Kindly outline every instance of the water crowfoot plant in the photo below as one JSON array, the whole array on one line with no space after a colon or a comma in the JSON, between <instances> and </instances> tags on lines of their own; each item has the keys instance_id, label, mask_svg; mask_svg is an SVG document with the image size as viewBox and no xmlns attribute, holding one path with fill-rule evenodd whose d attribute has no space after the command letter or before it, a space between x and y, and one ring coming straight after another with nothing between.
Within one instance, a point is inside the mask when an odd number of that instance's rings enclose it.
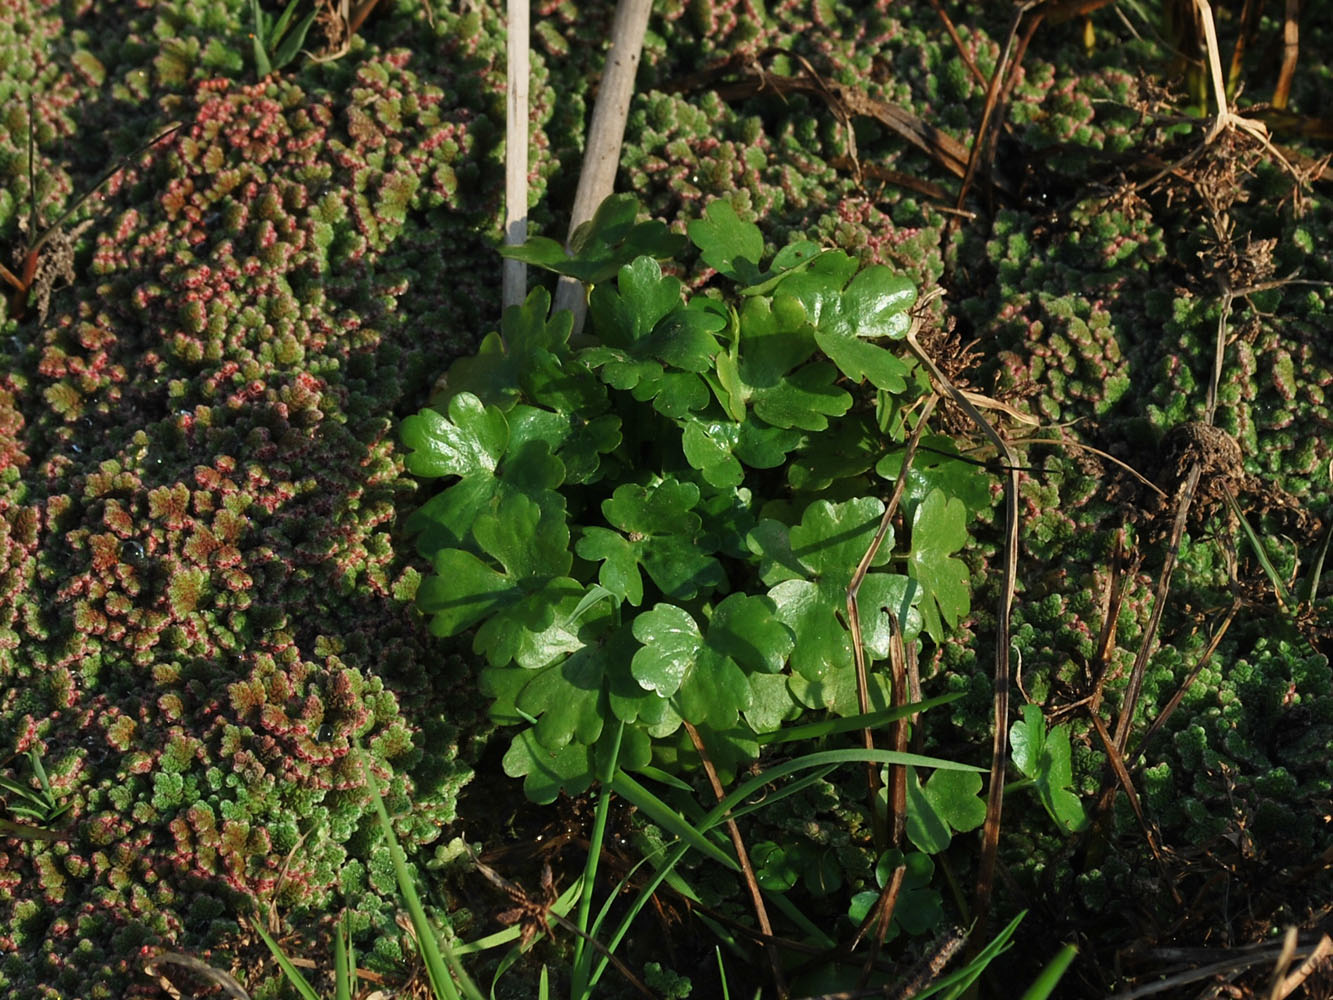
<instances>
[{"instance_id":1,"label":"water crowfoot plant","mask_svg":"<svg viewBox=\"0 0 1333 1000\"><path fill-rule=\"evenodd\" d=\"M713 202L689 228L689 238L716 276L713 286L692 294L658 262L681 248L659 223L640 222L633 198L609 198L574 242L574 253L539 237L505 254L588 282L591 338L575 344L568 312L552 312L544 288L509 310L475 356L454 363L431 405L401 424L409 471L450 481L406 522L433 571L422 579L415 599L438 637L470 632L494 721L516 728L502 765L538 804L585 792L596 780L635 803L655 823L728 868L745 867L762 923L761 884L772 890L781 858L763 844L757 884L734 826L729 845L707 836L630 774L677 785L704 763L718 797L785 725L819 713L883 721L892 699L901 718L905 699L881 670L857 670L855 651L881 663L916 639L938 643L969 610L968 570L955 554L968 542L967 521L991 501L947 442L920 473L912 471L905 450L931 408L912 416L914 400L931 394L929 373L907 349L915 290L900 274L801 239L770 255L759 232L726 201ZM928 784L949 821L932 811L913 776L918 817L907 824L912 836L943 850L953 831L976 828L980 782ZM896 522L879 496L901 479L904 518ZM871 744L858 759L903 767L909 755L876 751ZM595 878L586 873L579 931L585 933ZM592 982L581 943L575 959L575 985ZM927 814L942 833L923 834Z\"/></svg>"},{"instance_id":2,"label":"water crowfoot plant","mask_svg":"<svg viewBox=\"0 0 1333 1000\"><path fill-rule=\"evenodd\" d=\"M487 660L481 679L497 722L519 726L504 763L537 802L587 790L608 720L625 722L621 766L631 772L669 758L688 766L696 757L681 727L696 727L722 773L732 773L757 757L760 735L809 710L859 712L851 637L841 618L846 588L883 515L883 482L869 470L904 443L904 431L886 427L883 415L922 391L911 356L886 347L905 336L915 291L886 266L862 268L846 254L798 241L764 262L763 239L725 202L715 202L690 229L690 239L733 293L689 295L641 246L668 252L666 235L633 221L633 201L620 197L605 204L572 259L537 241L514 255L590 281L593 345L573 347L567 313L548 314L548 293L536 289L472 358L456 362L433 405L402 423L411 472L453 480L407 523L434 572L423 579L416 600L440 637L474 629L473 648ZM937 486L909 503L910 537L896 550L892 531L860 582L860 632L871 659L887 658L895 618L908 641L925 632L935 640L968 609L965 569L952 555L965 543L969 499ZM885 707L888 684L875 674L869 705ZM829 459L850 438L863 441L853 461Z\"/></svg>"}]
</instances>

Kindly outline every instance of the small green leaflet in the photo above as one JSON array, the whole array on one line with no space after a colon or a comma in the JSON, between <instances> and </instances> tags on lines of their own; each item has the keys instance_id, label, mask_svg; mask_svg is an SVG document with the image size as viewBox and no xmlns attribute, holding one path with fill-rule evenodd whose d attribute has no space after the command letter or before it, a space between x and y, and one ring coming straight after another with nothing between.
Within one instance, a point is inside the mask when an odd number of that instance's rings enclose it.
<instances>
[{"instance_id":1,"label":"small green leaflet","mask_svg":"<svg viewBox=\"0 0 1333 1000\"><path fill-rule=\"evenodd\" d=\"M914 515L917 507L932 490L940 489L950 496L959 498L973 514L992 509L994 505L991 495L992 478L984 467L963 458L952 440L942 435L923 435L909 471L902 500L904 510L909 518ZM876 473L890 483L895 482L901 469L904 449L898 448L881 458L875 466Z\"/></svg>"},{"instance_id":2,"label":"small green leaflet","mask_svg":"<svg viewBox=\"0 0 1333 1000\"><path fill-rule=\"evenodd\" d=\"M433 409L425 409L403 420L401 435L404 442L413 452L407 456L406 466L413 474L424 477L464 476L477 471L493 473L508 443L508 422L498 408L484 406L479 398L468 392L455 396L448 406L448 417Z\"/></svg>"},{"instance_id":3,"label":"small green leaflet","mask_svg":"<svg viewBox=\"0 0 1333 1000\"><path fill-rule=\"evenodd\" d=\"M711 202L705 209L703 217L688 224L689 239L700 249L703 262L742 286L758 283L762 275L759 265L764 249L763 237L757 226L740 220L730 202L721 199Z\"/></svg>"},{"instance_id":4,"label":"small green leaflet","mask_svg":"<svg viewBox=\"0 0 1333 1000\"><path fill-rule=\"evenodd\" d=\"M910 280L880 264L858 270L857 262L838 250L821 256L803 272L783 282L781 286L783 292L801 301L811 322L820 331L831 338L855 339L903 339L910 327L909 311L916 299L916 291Z\"/></svg>"},{"instance_id":5,"label":"small green leaflet","mask_svg":"<svg viewBox=\"0 0 1333 1000\"><path fill-rule=\"evenodd\" d=\"M852 397L836 384L838 369L826 361L810 361L816 350L814 331L806 320L804 309L797 300L779 293L771 302L766 298L747 298L738 314L739 332L734 351L716 356L717 381L723 395L719 398L730 417L742 423L746 418L747 407L773 427L821 431L827 428L829 418L843 415L852 405Z\"/></svg>"},{"instance_id":6,"label":"small green leaflet","mask_svg":"<svg viewBox=\"0 0 1333 1000\"><path fill-rule=\"evenodd\" d=\"M603 562L598 581L616 597L636 606L642 603L644 595L641 568L668 599L687 600L718 587L726 580L722 565L711 555L716 545L702 532L702 520L693 510L701 498L697 485L669 478L652 485L623 484L601 507L607 522L620 531L596 526L585 528L575 550L582 559Z\"/></svg>"},{"instance_id":7,"label":"small green leaflet","mask_svg":"<svg viewBox=\"0 0 1333 1000\"><path fill-rule=\"evenodd\" d=\"M521 246L499 248L502 256L523 261L595 285L611 279L624 264L645 255L657 258L671 258L684 247L684 238L669 232L663 223L656 221L636 222L640 204L632 194L611 195L601 203L592 220L575 230L570 242L575 254L569 255L561 244L548 238L533 237Z\"/></svg>"},{"instance_id":8,"label":"small green leaflet","mask_svg":"<svg viewBox=\"0 0 1333 1000\"><path fill-rule=\"evenodd\" d=\"M773 603L762 597L734 593L718 605L704 635L691 615L675 605L659 604L635 618L632 632L641 645L631 661L631 672L641 686L672 702L673 707L683 719L721 732L735 726L739 715L752 707L752 689L746 673L778 676L795 642L789 630L775 617ZM765 706L765 715L784 716L792 703L788 696L782 706L771 702Z\"/></svg>"},{"instance_id":9,"label":"small green leaflet","mask_svg":"<svg viewBox=\"0 0 1333 1000\"><path fill-rule=\"evenodd\" d=\"M401 428L405 443L414 450L407 458L408 466L424 470L418 474L456 475L462 478L432 498L408 518L407 530L418 534L417 546L422 555L432 559L441 548L458 548L481 554L470 530L477 517L489 507L519 493L536 502L549 522L565 520L565 499L556 490L569 478L564 464L550 452L559 447L584 464L596 461L596 450L611 447L618 436L618 423L606 424L607 418L598 418L575 433L569 422L558 415L524 406L514 407L507 417L496 407L481 407L477 398L464 392L450 402L451 421L430 408L405 419Z\"/></svg>"},{"instance_id":10,"label":"small green leaflet","mask_svg":"<svg viewBox=\"0 0 1333 1000\"><path fill-rule=\"evenodd\" d=\"M902 339L911 325L908 311L917 298L915 288L908 279L879 264L857 271L855 261L839 251L824 255L803 272L782 283L782 292L801 301L810 323L814 324L816 344L844 375L858 382L865 380L888 393L904 392L908 367L898 356L868 341L881 338Z\"/></svg>"},{"instance_id":11,"label":"small green leaflet","mask_svg":"<svg viewBox=\"0 0 1333 1000\"><path fill-rule=\"evenodd\" d=\"M491 332L483 340L476 354L457 359L449 368L446 399L463 392L471 392L487 404L507 409L525 393L531 401L558 409L587 404L586 397L568 394L578 381L570 377L581 367L574 363L568 341L572 330L572 314L564 310L550 315L550 295L544 288L535 288L521 305L511 306L503 312L500 332ZM563 375L562 392L552 396L543 390ZM596 380L592 378L584 390L597 389Z\"/></svg>"},{"instance_id":12,"label":"small green leaflet","mask_svg":"<svg viewBox=\"0 0 1333 1000\"><path fill-rule=\"evenodd\" d=\"M504 762L506 774L526 776L525 788L533 801L548 802L561 789L574 795L587 788L592 776L578 769L590 763L587 754L602 736L610 709L640 703L639 707L662 704L661 700L640 688L629 674L628 665L636 644L628 628L606 628L613 616L609 608L600 616L595 609L588 620L578 619L576 612L568 617L556 616L568 633L579 632L580 646L567 657L535 670L510 667L484 669L481 678L482 691L494 699L490 716L500 724L533 723L514 740ZM650 734L644 728L626 727L619 765L623 768L645 767L651 757ZM616 697L617 689L638 692L630 699ZM651 718L651 711L643 711L640 717Z\"/></svg>"},{"instance_id":13,"label":"small green leaflet","mask_svg":"<svg viewBox=\"0 0 1333 1000\"><path fill-rule=\"evenodd\" d=\"M753 553L761 558L761 578L772 585L768 595L776 605L778 618L801 638L791 657L792 668L810 682L807 706L832 708L834 692L840 688L835 675L840 671L853 671L851 636L842 621L846 606L846 587L878 528L884 504L872 496L835 504L820 500L808 506L799 525L789 528L777 521L762 520L746 539ZM895 614L906 639L914 638L921 629L921 616L916 607L920 588L911 580L898 574L869 572L862 582L859 594L861 625L867 655L880 659L887 658L892 633L888 612ZM892 548L892 536L885 539L875 564L886 561Z\"/></svg>"},{"instance_id":14,"label":"small green leaflet","mask_svg":"<svg viewBox=\"0 0 1333 1000\"><path fill-rule=\"evenodd\" d=\"M953 628L970 609L970 577L966 564L950 555L967 543L966 509L961 501L936 489L929 493L917 508L912 523L912 545L909 557L908 575L920 583L926 595L920 608L926 631L936 643L943 641L947 628Z\"/></svg>"},{"instance_id":15,"label":"small green leaflet","mask_svg":"<svg viewBox=\"0 0 1333 1000\"><path fill-rule=\"evenodd\" d=\"M1087 818L1079 798L1071 789L1073 781L1068 725L1058 725L1048 732L1041 707L1026 703L1022 709L1022 719L1013 723L1010 732L1012 760L1024 775L1032 780L1039 798L1049 814L1065 832L1077 832L1087 826Z\"/></svg>"},{"instance_id":16,"label":"small green leaflet","mask_svg":"<svg viewBox=\"0 0 1333 1000\"><path fill-rule=\"evenodd\" d=\"M577 742L570 742L557 749L547 749L537 740L534 728L529 728L515 735L502 761L505 773L511 777L524 777L524 793L530 801L544 805L555 800L562 790L573 797L582 793L590 787L593 777L590 746Z\"/></svg>"},{"instance_id":17,"label":"small green leaflet","mask_svg":"<svg viewBox=\"0 0 1333 1000\"><path fill-rule=\"evenodd\" d=\"M510 659L522 633L510 633L511 628L533 633L544 631L554 619L554 608L572 592L582 592L584 588L566 576L572 564L568 530L563 518L544 518L539 504L519 493L498 500L474 520L471 533L481 551L501 564L500 571L470 552L459 549L441 549L433 559L435 573L422 581L417 593L417 605L431 617L431 632L441 636L453 635L488 617L487 627L496 638L495 644L486 644L478 634L478 647L486 646L492 664L501 665Z\"/></svg>"},{"instance_id":18,"label":"small green leaflet","mask_svg":"<svg viewBox=\"0 0 1333 1000\"><path fill-rule=\"evenodd\" d=\"M917 852L906 854L896 848L885 852L880 858L875 867L876 880L881 888L887 885L900 865L906 868L889 927L885 929L883 940L890 941L904 931L913 936L924 934L936 927L944 920L944 914L941 897L930 885L934 875L934 863L928 855ZM849 917L857 926L864 920L879 899L879 892L865 891L854 895L849 908Z\"/></svg>"},{"instance_id":19,"label":"small green leaflet","mask_svg":"<svg viewBox=\"0 0 1333 1000\"><path fill-rule=\"evenodd\" d=\"M809 241L797 241L777 252L768 271L760 271L759 265L764 249L763 236L756 225L740 220L733 206L725 200L715 200L706 207L703 217L690 223L688 229L690 240L700 249L703 262L740 285L737 293L742 296L760 295L772 291L781 281L803 269L824 253L818 245Z\"/></svg>"},{"instance_id":20,"label":"small green leaflet","mask_svg":"<svg viewBox=\"0 0 1333 1000\"><path fill-rule=\"evenodd\" d=\"M649 257L642 257L620 269L617 285L599 285L592 293L589 310L602 345L580 352L580 362L601 370L601 378L614 389L630 390L638 401L652 400L656 409L669 417L681 417L706 406L710 398L706 382L698 374L711 371L714 357L721 348L713 334L725 327L726 319L714 309L683 304L680 283L675 277L663 276L658 263Z\"/></svg>"},{"instance_id":21,"label":"small green leaflet","mask_svg":"<svg viewBox=\"0 0 1333 1000\"><path fill-rule=\"evenodd\" d=\"M750 689L744 673L734 663L707 644L692 617L682 609L673 605L659 604L635 618L632 631L642 645L632 658L631 671L640 685L665 699L673 699L678 712L685 720L695 724L705 723L716 729L725 729L735 724L740 712L750 707Z\"/></svg>"},{"instance_id":22,"label":"small green leaflet","mask_svg":"<svg viewBox=\"0 0 1333 1000\"><path fill-rule=\"evenodd\" d=\"M906 833L912 844L927 854L938 854L946 850L954 832L967 832L980 826L985 820L986 804L979 794L982 787L982 778L977 772L940 770L933 773L924 786L919 782L916 768L908 768Z\"/></svg>"},{"instance_id":23,"label":"small green leaflet","mask_svg":"<svg viewBox=\"0 0 1333 1000\"><path fill-rule=\"evenodd\" d=\"M736 486L743 482L744 473L741 463L753 468L773 468L783 464L788 453L803 440L798 431L773 427L754 416L742 423L723 419L691 419L685 422L682 438L682 445L687 461L702 474L708 484L720 489Z\"/></svg>"}]
</instances>

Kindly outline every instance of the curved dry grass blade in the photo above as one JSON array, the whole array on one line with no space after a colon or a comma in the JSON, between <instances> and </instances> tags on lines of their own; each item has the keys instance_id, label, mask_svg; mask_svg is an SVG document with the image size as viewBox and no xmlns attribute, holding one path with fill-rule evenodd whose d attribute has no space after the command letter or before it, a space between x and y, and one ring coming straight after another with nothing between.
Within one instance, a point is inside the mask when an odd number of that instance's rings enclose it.
<instances>
[{"instance_id":1,"label":"curved dry grass blade","mask_svg":"<svg viewBox=\"0 0 1333 1000\"><path fill-rule=\"evenodd\" d=\"M990 145L991 121L996 109L1001 103L1001 84L1010 71L1018 29L1024 17L1031 8L1037 5L1037 0L1025 0L1015 11L1007 36L1004 48L989 82L981 119L976 131L968 156L955 206L960 211L964 206L984 150ZM1028 38L1042 18L1042 13L1038 11L1029 27ZM1023 48L1027 47L1025 38Z\"/></svg>"},{"instance_id":2,"label":"curved dry grass blade","mask_svg":"<svg viewBox=\"0 0 1333 1000\"><path fill-rule=\"evenodd\" d=\"M229 973L215 968L200 960L185 954L167 951L150 957L143 962L143 969L148 975L163 979L156 971L158 966L164 964L176 965L189 970L210 980L221 987L227 995L235 1000L250 1000L249 994Z\"/></svg>"}]
</instances>

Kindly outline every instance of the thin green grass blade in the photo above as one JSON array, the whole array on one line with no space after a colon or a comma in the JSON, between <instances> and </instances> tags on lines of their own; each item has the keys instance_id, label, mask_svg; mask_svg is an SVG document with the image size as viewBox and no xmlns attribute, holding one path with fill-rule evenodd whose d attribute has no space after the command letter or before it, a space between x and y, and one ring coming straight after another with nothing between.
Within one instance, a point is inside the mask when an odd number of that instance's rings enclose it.
<instances>
[{"instance_id":1,"label":"thin green grass blade","mask_svg":"<svg viewBox=\"0 0 1333 1000\"><path fill-rule=\"evenodd\" d=\"M267 53L265 40L267 33L266 18L259 6L258 0L251 0L251 8L254 30L251 36L257 75L261 78L268 76L272 69Z\"/></svg>"},{"instance_id":2,"label":"thin green grass blade","mask_svg":"<svg viewBox=\"0 0 1333 1000\"><path fill-rule=\"evenodd\" d=\"M750 813L764 809L786 798L799 793L806 788L822 780L835 770L837 766L824 766L812 774L792 781L787 785L770 793L763 798L738 807L732 811L731 818L737 819Z\"/></svg>"},{"instance_id":3,"label":"thin green grass blade","mask_svg":"<svg viewBox=\"0 0 1333 1000\"><path fill-rule=\"evenodd\" d=\"M290 0L274 25L267 41L274 44L281 39L286 31L301 0Z\"/></svg>"},{"instance_id":4,"label":"thin green grass blade","mask_svg":"<svg viewBox=\"0 0 1333 1000\"><path fill-rule=\"evenodd\" d=\"M1025 909L1014 917L975 957L968 965L934 982L918 995L918 1000L924 1000L939 994L949 1000L957 1000L977 981L993 959L1009 948L1013 934L1026 915Z\"/></svg>"},{"instance_id":5,"label":"thin green grass blade","mask_svg":"<svg viewBox=\"0 0 1333 1000\"><path fill-rule=\"evenodd\" d=\"M641 890L631 905L606 947L611 953L625 937L637 916L650 900L658 887L689 850L689 845L679 842L668 854L662 866ZM600 959L589 981L589 988L596 986L609 964L609 958L600 955Z\"/></svg>"},{"instance_id":6,"label":"thin green grass blade","mask_svg":"<svg viewBox=\"0 0 1333 1000\"><path fill-rule=\"evenodd\" d=\"M604 901L588 932L591 936L596 937L620 896L624 892L639 869L650 862L649 857L643 857L630 869ZM699 902L699 896L678 877L673 884L669 877L668 883L686 898Z\"/></svg>"},{"instance_id":7,"label":"thin green grass blade","mask_svg":"<svg viewBox=\"0 0 1333 1000\"><path fill-rule=\"evenodd\" d=\"M516 946L506 953L501 959L497 965L491 981L489 992L489 1000L497 1000L496 991L500 980L522 957L525 951L520 947Z\"/></svg>"},{"instance_id":8,"label":"thin green grass blade","mask_svg":"<svg viewBox=\"0 0 1333 1000\"><path fill-rule=\"evenodd\" d=\"M280 68L290 62L300 52L310 28L313 24L318 11L313 9L300 21L296 27L279 45L274 55L274 66Z\"/></svg>"},{"instance_id":9,"label":"thin green grass blade","mask_svg":"<svg viewBox=\"0 0 1333 1000\"><path fill-rule=\"evenodd\" d=\"M728 928L701 911L696 911L694 915L728 950L740 960L749 962L751 957L744 946L738 941Z\"/></svg>"},{"instance_id":10,"label":"thin green grass blade","mask_svg":"<svg viewBox=\"0 0 1333 1000\"><path fill-rule=\"evenodd\" d=\"M618 769L620 752L623 737L624 723L619 721L610 737L610 743L604 770L598 776L600 788L583 876L583 890L579 905L576 925L583 934L588 934L597 872L606 830L612 796L612 781ZM592 949L581 935L575 942L574 960L571 975L571 996L578 997L587 992L586 986L591 964Z\"/></svg>"},{"instance_id":11,"label":"thin green grass blade","mask_svg":"<svg viewBox=\"0 0 1333 1000\"><path fill-rule=\"evenodd\" d=\"M740 871L740 865L721 849L711 842L668 805L621 770L612 782L613 790L639 809L653 822L713 860L736 872Z\"/></svg>"},{"instance_id":12,"label":"thin green grass blade","mask_svg":"<svg viewBox=\"0 0 1333 1000\"><path fill-rule=\"evenodd\" d=\"M683 838L670 852L655 876L642 888L606 947L613 952L628 932L631 925L658 887L703 834L726 820L742 802L760 789L778 779L805 769L858 762L895 763L949 770L984 772L985 768L918 755L862 748L852 748L810 754L768 769L731 792L707 815L697 828L689 827L691 839L687 841ZM645 800L651 800L668 812L670 808L635 783L622 771L615 778L616 791L623 795L622 787L626 784L634 785L646 793ZM610 962L603 956L596 967L589 983L590 988L597 984ZM728 858L728 866L735 870L737 866ZM676 825L683 825L676 816Z\"/></svg>"},{"instance_id":13,"label":"thin green grass blade","mask_svg":"<svg viewBox=\"0 0 1333 1000\"><path fill-rule=\"evenodd\" d=\"M565 623L566 627L575 626L587 611L602 601L613 597L611 591L599 584L593 584L589 590L570 614Z\"/></svg>"},{"instance_id":14,"label":"thin green grass blade","mask_svg":"<svg viewBox=\"0 0 1333 1000\"><path fill-rule=\"evenodd\" d=\"M426 915L408 870L405 856L395 836L375 778L364 755L362 765L369 791L388 844L396 878L415 931L417 943L435 996L444 1000L459 1000L459 986L468 1000L484 1000L483 995L454 956L448 945L438 939L435 931ZM457 976L459 985L455 985L451 971Z\"/></svg>"},{"instance_id":15,"label":"thin green grass blade","mask_svg":"<svg viewBox=\"0 0 1333 1000\"><path fill-rule=\"evenodd\" d=\"M726 972L720 948L715 945L715 950L722 989L723 1000L730 1000L728 984Z\"/></svg>"},{"instance_id":16,"label":"thin green grass blade","mask_svg":"<svg viewBox=\"0 0 1333 1000\"><path fill-rule=\"evenodd\" d=\"M351 945L346 911L344 911L335 934L335 1000L352 1000L355 978L355 960Z\"/></svg>"},{"instance_id":17,"label":"thin green grass blade","mask_svg":"<svg viewBox=\"0 0 1333 1000\"><path fill-rule=\"evenodd\" d=\"M1317 596L1319 582L1323 572L1323 568L1330 545L1333 540L1333 521L1325 531L1317 554L1307 579L1302 599L1304 604L1308 606L1312 606Z\"/></svg>"},{"instance_id":18,"label":"thin green grass blade","mask_svg":"<svg viewBox=\"0 0 1333 1000\"><path fill-rule=\"evenodd\" d=\"M766 785L797 771L833 764L868 762L886 764L903 764L909 766L984 773L988 769L916 754L861 748L825 751L809 754L773 767L748 780L726 795L700 824L700 830L704 832L725 821L741 803Z\"/></svg>"},{"instance_id":19,"label":"thin green grass blade","mask_svg":"<svg viewBox=\"0 0 1333 1000\"><path fill-rule=\"evenodd\" d=\"M470 942L452 945L452 952L457 957L479 953L517 940L521 934L521 928L516 925ZM570 912L581 891L582 880L578 879L561 894L551 908L552 912L565 916Z\"/></svg>"},{"instance_id":20,"label":"thin green grass blade","mask_svg":"<svg viewBox=\"0 0 1333 1000\"><path fill-rule=\"evenodd\" d=\"M293 965L276 941L270 936L260 923L256 921L253 926L273 955L282 971L288 980L304 1000L320 1000L319 996L297 967Z\"/></svg>"},{"instance_id":21,"label":"thin green grass blade","mask_svg":"<svg viewBox=\"0 0 1333 1000\"><path fill-rule=\"evenodd\" d=\"M1077 953L1077 946L1067 943L1046 966L1022 996L1021 1000L1048 1000Z\"/></svg>"},{"instance_id":22,"label":"thin green grass blade","mask_svg":"<svg viewBox=\"0 0 1333 1000\"><path fill-rule=\"evenodd\" d=\"M678 777L657 767L647 766L635 769L637 774L677 790L693 794L693 789L689 784Z\"/></svg>"},{"instance_id":23,"label":"thin green grass blade","mask_svg":"<svg viewBox=\"0 0 1333 1000\"><path fill-rule=\"evenodd\" d=\"M764 896L767 902L781 912L819 946L829 950L836 947L837 942L823 930L815 924L785 895L765 892Z\"/></svg>"},{"instance_id":24,"label":"thin green grass blade","mask_svg":"<svg viewBox=\"0 0 1333 1000\"><path fill-rule=\"evenodd\" d=\"M29 748L29 758L35 774L43 791L47 796L49 802L51 795L51 787L40 755L35 748Z\"/></svg>"},{"instance_id":25,"label":"thin green grass blade","mask_svg":"<svg viewBox=\"0 0 1333 1000\"><path fill-rule=\"evenodd\" d=\"M1240 525L1252 549L1273 586L1283 609L1289 613L1294 610L1295 605L1285 582L1271 562L1263 544L1232 496L1228 492L1223 494L1230 509Z\"/></svg>"},{"instance_id":26,"label":"thin green grass blade","mask_svg":"<svg viewBox=\"0 0 1333 1000\"><path fill-rule=\"evenodd\" d=\"M550 991L547 965L543 964L540 972L538 992L538 1000L549 1000Z\"/></svg>"},{"instance_id":27,"label":"thin green grass blade","mask_svg":"<svg viewBox=\"0 0 1333 1000\"><path fill-rule=\"evenodd\" d=\"M43 807L45 804L42 799L27 786L4 777L0 777L0 788L9 793L23 798L26 802L32 803L37 807ZM10 803L7 807L11 813L19 814L21 809L27 809L31 807Z\"/></svg>"},{"instance_id":28,"label":"thin green grass blade","mask_svg":"<svg viewBox=\"0 0 1333 1000\"><path fill-rule=\"evenodd\" d=\"M758 744L765 745L823 738L835 734L858 731L866 728L875 729L901 718L958 700L964 695L962 691L895 708L889 708L861 715L825 719L814 723L787 727L761 734L756 737Z\"/></svg>"}]
</instances>

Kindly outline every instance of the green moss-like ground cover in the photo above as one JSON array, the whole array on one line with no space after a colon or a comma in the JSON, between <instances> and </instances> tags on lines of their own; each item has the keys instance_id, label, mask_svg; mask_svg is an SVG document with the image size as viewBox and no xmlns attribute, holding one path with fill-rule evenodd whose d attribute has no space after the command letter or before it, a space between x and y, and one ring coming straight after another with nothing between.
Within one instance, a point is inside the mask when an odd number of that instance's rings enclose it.
<instances>
[{"instance_id":1,"label":"green moss-like ground cover","mask_svg":"<svg viewBox=\"0 0 1333 1000\"><path fill-rule=\"evenodd\" d=\"M394 925L393 881L348 750L355 735L395 777L389 806L417 863L448 865L459 802L486 734L468 660L430 637L411 603L421 566L397 525L417 501L394 426L426 401L434 380L497 319L504 36L496 4L383 3L339 61L298 61L254 83L245 2L115 3L0 2L0 253L16 269L29 239L29 134L40 231L115 162L176 121L182 128L131 160L66 223L74 254L48 301L0 309L0 754L21 781L36 746L69 813L66 839L0 841L0 991L12 997L159 997L141 959L161 946L230 963L259 955L237 935L236 914L269 906L307 932L344 905L371 956L390 968L406 941ZM1216 277L1271 251L1273 276L1333 281L1333 210L1324 181L1300 194L1272 160L1225 146L1192 166L1195 186L1175 178L1117 197L1122 182L1146 178L1133 158L1193 148L1150 115L1169 112L1139 75L1163 72L1161 46L1133 38L1109 10L1093 17L1099 44L1085 52L1080 25L1041 26L1024 61L995 165L1016 199L973 197L963 221L926 196L851 170L848 131L822 102L799 95L725 99L709 87L676 88L701 67L741 51L786 50L869 98L897 102L968 144L985 94L926 5L660 3L652 19L624 150L621 186L678 229L718 195L758 221L774 248L803 233L947 289L959 344L977 339L977 385L1158 477L1169 428L1202 417L1221 303ZM1166 858L1157 869L1122 796L1102 837L1070 851L1041 811L1018 799L1005 815L1003 907L1032 906L1086 951L1069 996L1106 992L1114 950L1151 939L1197 944L1256 940L1284 922L1302 922L1330 879L1315 861L1331 844L1333 677L1316 639L1323 599L1304 634L1284 623L1238 531L1221 515L1193 525L1143 690L1140 733L1194 668L1231 593L1223 546L1239 544L1246 605L1146 755L1139 790ZM1145 553L1124 600L1106 702L1114 706L1147 619L1162 555L1148 515L1113 468L1060 449L1028 448L1017 635L1027 695L1075 721L1075 782L1090 797L1103 779L1101 748L1073 704L1089 691L1114 533L1129 522ZM1303 283L1236 300L1216 422L1240 442L1252 487L1244 505L1284 571L1311 563L1320 538L1274 496L1328 520L1331 292ZM611 5L545 5L534 25L533 224L563 233L596 80L586 56L607 37ZM927 725L937 752L983 762L987 745L994 538L971 554L980 587L963 633L923 663L931 692L969 692ZM855 121L858 160L957 190L954 178L875 122ZM1008 13L951 7L969 55L989 75L1004 45ZM1292 108L1317 112L1330 87L1328 66L1303 56ZM442 885L428 902L470 936L490 926ZM462 820L473 839L507 821L479 794ZM1306 54L1331 41L1329 12L1314 9L1302 23ZM793 820L791 836L833 837L826 812ZM1263 97L1273 83L1261 56L1247 69L1250 92Z\"/></svg>"}]
</instances>

